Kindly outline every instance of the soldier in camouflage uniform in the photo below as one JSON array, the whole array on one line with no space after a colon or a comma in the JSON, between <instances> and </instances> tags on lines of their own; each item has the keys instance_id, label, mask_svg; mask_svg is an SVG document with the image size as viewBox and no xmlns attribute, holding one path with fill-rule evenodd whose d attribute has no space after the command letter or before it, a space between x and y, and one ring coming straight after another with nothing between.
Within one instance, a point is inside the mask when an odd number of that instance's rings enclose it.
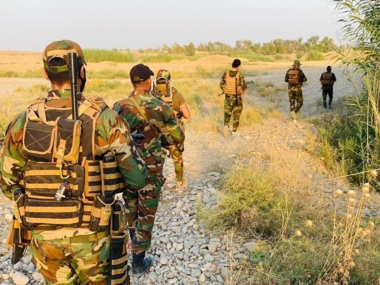
<instances>
[{"instance_id":1,"label":"soldier in camouflage uniform","mask_svg":"<svg viewBox=\"0 0 380 285\"><path fill-rule=\"evenodd\" d=\"M139 142L141 150L141 156L145 161L148 170L147 181L147 185L140 190L130 189L126 198L127 218L132 244L132 251L133 255L132 266L132 272L138 276L148 270L152 263L152 259L145 256L146 251L150 248L155 215L158 207L161 189L165 181L163 174L164 155L161 145L161 136L164 136L169 143L177 145L180 151L183 151L184 134L176 119L173 109L167 104L150 94L153 73L148 66L142 64L138 64L131 69L130 76L134 90L126 99L116 102L113 109L119 113L129 124L132 133L138 133L142 134L146 137Z\"/></svg>"},{"instance_id":2,"label":"soldier in camouflage uniform","mask_svg":"<svg viewBox=\"0 0 380 285\"><path fill-rule=\"evenodd\" d=\"M36 226L32 231L32 238L30 249L35 265L50 284L76 285L81 284L106 284L109 273L110 231L92 232L88 224L80 227L55 226L47 225ZM116 156L117 163L128 189L138 189L146 186L146 167L131 139L127 123L115 112L106 106L100 113L95 122L94 127L83 124L83 131L90 127L94 137L81 138L81 145L87 141L94 139L94 152L82 159L99 156L111 150ZM77 43L67 40L62 40L50 43L43 52L44 76L51 82L51 89L48 93L43 109L48 110L55 109L57 114L71 115L71 90L68 67L68 52L76 52L78 59L78 91L83 91L86 81L85 64L83 52ZM0 159L1 189L6 196L11 199L14 190L22 184L24 175L24 168L28 161L24 156L23 142L24 130L27 118L27 113L23 112L12 121L8 127ZM89 101L81 94L79 105ZM128 277L123 284L129 284ZM82 201L84 204L85 196Z\"/></svg>"},{"instance_id":3,"label":"soldier in camouflage uniform","mask_svg":"<svg viewBox=\"0 0 380 285\"><path fill-rule=\"evenodd\" d=\"M157 72L155 90L154 95L170 105L173 109L176 115L176 117L183 131L185 130L185 127L183 119L190 119L191 115L190 111L183 96L175 87L171 86L171 73L167 70L161 69ZM182 191L186 188L187 184L187 180L183 177L184 169L182 150L181 152L176 145L168 144L164 142L163 146L168 149L173 161L176 176L177 184L176 191ZM164 88L157 88L161 86Z\"/></svg>"},{"instance_id":4,"label":"soldier in camouflage uniform","mask_svg":"<svg viewBox=\"0 0 380 285\"><path fill-rule=\"evenodd\" d=\"M288 84L288 93L290 105L290 109L293 119L295 121L297 117L297 113L303 105L303 99L302 88L303 82L306 82L307 80L306 76L300 68L301 64L299 60L295 60L292 68L287 71L285 76L285 80Z\"/></svg>"},{"instance_id":5,"label":"soldier in camouflage uniform","mask_svg":"<svg viewBox=\"0 0 380 285\"><path fill-rule=\"evenodd\" d=\"M231 117L233 115L232 135L238 135L237 130L239 126L240 121L240 117L243 109L243 101L242 97L244 94L247 87L244 77L239 71L241 63L240 59L234 59L232 63L232 69L229 71L224 73L220 83L220 87L225 95L224 106L224 136L228 137L230 133L229 128Z\"/></svg>"}]
</instances>

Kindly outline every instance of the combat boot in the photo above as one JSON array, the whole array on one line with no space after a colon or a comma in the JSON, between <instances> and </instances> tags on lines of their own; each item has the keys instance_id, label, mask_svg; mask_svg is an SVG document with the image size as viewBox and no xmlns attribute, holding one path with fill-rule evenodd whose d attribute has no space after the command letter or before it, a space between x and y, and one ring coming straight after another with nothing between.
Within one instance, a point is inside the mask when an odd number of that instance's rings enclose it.
<instances>
[{"instance_id":1,"label":"combat boot","mask_svg":"<svg viewBox=\"0 0 380 285\"><path fill-rule=\"evenodd\" d=\"M145 256L145 252L142 252L137 254L133 252L132 257L132 272L133 274L138 276L143 274L145 272L151 267L152 263L152 258L147 257L146 259Z\"/></svg>"},{"instance_id":2,"label":"combat boot","mask_svg":"<svg viewBox=\"0 0 380 285\"><path fill-rule=\"evenodd\" d=\"M323 100L323 105L325 109L327 109L327 105L326 100ZM331 105L331 104L330 103L330 105Z\"/></svg>"}]
</instances>

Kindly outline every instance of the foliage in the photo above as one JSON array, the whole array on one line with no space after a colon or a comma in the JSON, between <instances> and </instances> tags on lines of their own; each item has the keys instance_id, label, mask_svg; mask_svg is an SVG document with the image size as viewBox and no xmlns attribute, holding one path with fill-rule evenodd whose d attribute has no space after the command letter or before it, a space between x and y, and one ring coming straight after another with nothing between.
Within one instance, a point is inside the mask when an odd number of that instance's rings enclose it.
<instances>
[{"instance_id":1,"label":"foliage","mask_svg":"<svg viewBox=\"0 0 380 285\"><path fill-rule=\"evenodd\" d=\"M342 52L340 60L348 67L352 66L355 68L353 75L358 74L361 76L361 84L356 84L357 96L351 98L346 102L349 107L348 113L338 118L327 128L326 137L331 144L338 150L337 159L344 163L346 174L350 176L351 181L357 184L361 183L367 179L367 175L370 169L377 169L380 165L379 147L380 125L379 109L380 100L379 96L380 76L378 64L379 60L380 30L380 3L377 1L361 1L345 0L341 1L335 0L334 2L343 17L339 20L344 23L343 31L346 39L352 47L351 54L353 53L357 56L349 56ZM353 76L348 73L348 76Z\"/></svg>"},{"instance_id":2,"label":"foliage","mask_svg":"<svg viewBox=\"0 0 380 285\"><path fill-rule=\"evenodd\" d=\"M318 51L314 50L310 50L307 55L307 60L312 61L320 61L324 60L324 57L322 53Z\"/></svg>"},{"instance_id":3,"label":"foliage","mask_svg":"<svg viewBox=\"0 0 380 285\"><path fill-rule=\"evenodd\" d=\"M40 78L41 76L41 70L29 70L25 72L7 71L0 71L0 77L10 78L14 77L15 78Z\"/></svg>"},{"instance_id":4,"label":"foliage","mask_svg":"<svg viewBox=\"0 0 380 285\"><path fill-rule=\"evenodd\" d=\"M134 62L135 58L132 53L128 52L115 50L97 49L84 49L83 51L86 62L96 62L94 63L107 61L110 62Z\"/></svg>"}]
</instances>

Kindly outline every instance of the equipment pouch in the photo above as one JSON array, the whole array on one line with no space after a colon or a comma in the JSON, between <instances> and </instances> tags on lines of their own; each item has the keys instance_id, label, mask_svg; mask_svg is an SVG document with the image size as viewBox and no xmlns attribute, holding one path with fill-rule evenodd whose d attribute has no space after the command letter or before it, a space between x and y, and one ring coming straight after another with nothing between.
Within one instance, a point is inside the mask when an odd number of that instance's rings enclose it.
<instances>
[{"instance_id":1,"label":"equipment pouch","mask_svg":"<svg viewBox=\"0 0 380 285\"><path fill-rule=\"evenodd\" d=\"M100 195L97 195L94 201L91 213L90 223L89 224L89 228L91 231L98 232L104 231L108 229L109 229L110 222L112 211L112 205L113 205L115 201L114 197L108 197Z\"/></svg>"},{"instance_id":2,"label":"equipment pouch","mask_svg":"<svg viewBox=\"0 0 380 285\"><path fill-rule=\"evenodd\" d=\"M83 210L83 205L80 200L67 198L61 201L52 200L32 199L24 195L18 199L17 205L23 225L26 229L31 230L40 225L64 226L71 227L78 227L82 224Z\"/></svg>"},{"instance_id":3,"label":"equipment pouch","mask_svg":"<svg viewBox=\"0 0 380 285\"><path fill-rule=\"evenodd\" d=\"M53 158L58 162L63 162L71 164L74 164L78 162L80 145L81 126L82 122L79 120L72 120L60 117L56 118L56 127L57 125L56 133L56 137L54 145L53 154Z\"/></svg>"},{"instance_id":4,"label":"equipment pouch","mask_svg":"<svg viewBox=\"0 0 380 285\"><path fill-rule=\"evenodd\" d=\"M103 160L98 163L100 163L100 167L102 187L102 194L108 197L116 195L114 194L122 193L125 189L125 184L117 165L116 157L113 155L108 156L104 156Z\"/></svg>"},{"instance_id":5,"label":"equipment pouch","mask_svg":"<svg viewBox=\"0 0 380 285\"><path fill-rule=\"evenodd\" d=\"M49 200L53 200L56 192L64 180L69 183L70 189L69 197L80 198L82 197L84 180L84 171L83 167L77 164L71 165L65 165L60 168L56 166L56 163L52 162L42 162L28 161L25 167L24 181L25 181L25 192L28 196L28 198Z\"/></svg>"},{"instance_id":6,"label":"equipment pouch","mask_svg":"<svg viewBox=\"0 0 380 285\"><path fill-rule=\"evenodd\" d=\"M31 121L27 121L24 128L23 141L23 153L28 160L41 161L48 162L52 160L52 154L54 142L56 135L56 126L44 123Z\"/></svg>"},{"instance_id":7,"label":"equipment pouch","mask_svg":"<svg viewBox=\"0 0 380 285\"><path fill-rule=\"evenodd\" d=\"M125 206L121 200L117 199L113 205L112 206L112 211L111 230L111 235L117 235L124 231L126 227L126 217L125 215L126 211Z\"/></svg>"},{"instance_id":8,"label":"equipment pouch","mask_svg":"<svg viewBox=\"0 0 380 285\"><path fill-rule=\"evenodd\" d=\"M110 274L108 280L107 285L130 285L130 278L128 274L128 259L130 251L128 247L128 234L126 230L117 235L111 236L110 255L110 268L109 270Z\"/></svg>"}]
</instances>

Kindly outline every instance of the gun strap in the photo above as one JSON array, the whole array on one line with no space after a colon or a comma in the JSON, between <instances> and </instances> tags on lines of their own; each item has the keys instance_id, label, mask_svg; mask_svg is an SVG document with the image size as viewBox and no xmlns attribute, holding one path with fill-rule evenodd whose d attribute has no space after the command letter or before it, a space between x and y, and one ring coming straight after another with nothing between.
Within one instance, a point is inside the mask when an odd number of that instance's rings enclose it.
<instances>
[{"instance_id":1,"label":"gun strap","mask_svg":"<svg viewBox=\"0 0 380 285\"><path fill-rule=\"evenodd\" d=\"M150 123L147 118L146 119L145 113L141 107L135 99L136 98L133 98L132 96L130 97L129 98L133 104L138 110L139 112L148 124L150 125Z\"/></svg>"}]
</instances>

